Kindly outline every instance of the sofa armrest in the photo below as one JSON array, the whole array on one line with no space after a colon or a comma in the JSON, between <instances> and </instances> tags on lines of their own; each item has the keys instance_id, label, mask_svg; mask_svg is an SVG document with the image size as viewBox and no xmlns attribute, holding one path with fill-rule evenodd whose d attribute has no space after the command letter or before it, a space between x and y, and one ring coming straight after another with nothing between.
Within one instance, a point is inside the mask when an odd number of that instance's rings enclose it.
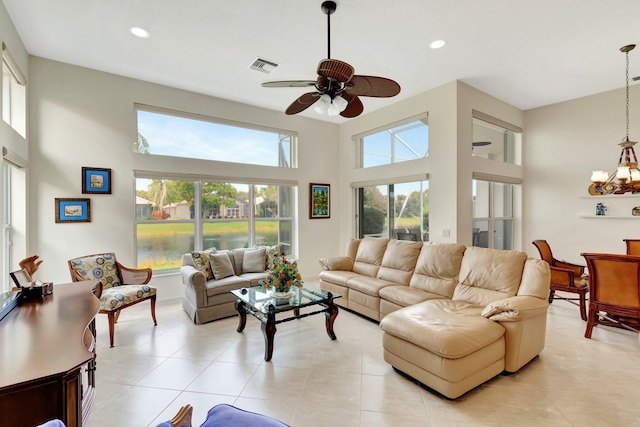
<instances>
[{"instance_id":1,"label":"sofa armrest","mask_svg":"<svg viewBox=\"0 0 640 427\"><path fill-rule=\"evenodd\" d=\"M528 296L515 296L495 301L491 303L484 308L481 314L484 317L494 321L506 321L511 322L520 321L528 318L537 316L546 312L548 308L548 301L537 298Z\"/></svg>"},{"instance_id":2,"label":"sofa armrest","mask_svg":"<svg viewBox=\"0 0 640 427\"><path fill-rule=\"evenodd\" d=\"M184 265L180 267L180 271L182 279L182 281L185 286L190 286L197 290L205 290L206 278L204 273L198 270L194 267L189 265Z\"/></svg>"},{"instance_id":3,"label":"sofa armrest","mask_svg":"<svg viewBox=\"0 0 640 427\"><path fill-rule=\"evenodd\" d=\"M348 271L352 271L353 265L353 259L345 256L337 256L339 257L326 258L322 258L319 260L320 264L324 270L333 270Z\"/></svg>"}]
</instances>

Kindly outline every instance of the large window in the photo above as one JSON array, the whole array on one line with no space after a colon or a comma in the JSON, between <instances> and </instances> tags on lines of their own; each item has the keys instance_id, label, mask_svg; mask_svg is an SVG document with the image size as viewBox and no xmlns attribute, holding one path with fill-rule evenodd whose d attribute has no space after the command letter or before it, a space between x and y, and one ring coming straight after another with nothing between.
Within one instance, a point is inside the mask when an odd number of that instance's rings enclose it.
<instances>
[{"instance_id":1,"label":"large window","mask_svg":"<svg viewBox=\"0 0 640 427\"><path fill-rule=\"evenodd\" d=\"M137 249L137 263L139 267L150 267L157 271L178 268L181 264L181 256L189 251L214 248L220 250L266 245L282 244L285 254L291 254L293 249L295 186L209 181L201 178L184 180L138 177L136 181Z\"/></svg>"},{"instance_id":2,"label":"large window","mask_svg":"<svg viewBox=\"0 0 640 427\"><path fill-rule=\"evenodd\" d=\"M3 42L2 47L2 88L3 92L2 107L3 120L24 138L26 137L26 78L19 68Z\"/></svg>"},{"instance_id":3,"label":"large window","mask_svg":"<svg viewBox=\"0 0 640 427\"><path fill-rule=\"evenodd\" d=\"M237 124L233 125L206 120L199 116L190 117L137 109L138 141L136 149L140 153L209 160L289 168L297 167L295 160L295 135L291 133L244 127Z\"/></svg>"},{"instance_id":4,"label":"large window","mask_svg":"<svg viewBox=\"0 0 640 427\"><path fill-rule=\"evenodd\" d=\"M514 231L513 211L514 189L514 184L477 180L473 180L473 245L480 247L509 250L513 249Z\"/></svg>"},{"instance_id":5,"label":"large window","mask_svg":"<svg viewBox=\"0 0 640 427\"><path fill-rule=\"evenodd\" d=\"M409 182L361 187L357 188L358 218L358 237L378 237L393 238L402 240L429 241L428 230L429 207L428 200L428 181Z\"/></svg>"},{"instance_id":6,"label":"large window","mask_svg":"<svg viewBox=\"0 0 640 427\"><path fill-rule=\"evenodd\" d=\"M423 158L428 156L429 138L429 129L426 115L422 118L418 119L361 136L359 140L361 167L364 168L402 162L410 160Z\"/></svg>"}]
</instances>

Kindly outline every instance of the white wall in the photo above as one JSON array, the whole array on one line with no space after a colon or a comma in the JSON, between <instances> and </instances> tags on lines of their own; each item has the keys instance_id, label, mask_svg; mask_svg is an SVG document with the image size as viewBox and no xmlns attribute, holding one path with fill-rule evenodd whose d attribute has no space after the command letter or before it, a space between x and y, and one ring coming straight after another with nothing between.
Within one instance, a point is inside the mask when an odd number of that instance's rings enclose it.
<instances>
[{"instance_id":1,"label":"white wall","mask_svg":"<svg viewBox=\"0 0 640 427\"><path fill-rule=\"evenodd\" d=\"M66 263L72 257L112 250L125 265L133 265L135 250L134 170L186 173L245 178L277 178L298 181L299 265L304 278L314 278L320 270L318 258L336 254L338 219L308 220L309 182L327 183L338 189L338 176L336 168L338 125L262 109L40 58L32 57L30 63L30 106L31 182L30 251L41 255L44 260L37 278L60 282L70 281ZM197 160L161 158L133 153L133 147L136 141L136 122L134 102L148 105L297 132L299 140L299 168L289 170ZM54 223L54 201L55 197L91 197L92 219L91 223L58 224ZM111 195L82 195L81 190L81 170L83 166L112 168L113 188ZM153 282L162 286L160 297L179 296L183 293L178 275L167 277L154 276ZM340 210L339 200L334 193L332 210L336 212Z\"/></svg>"},{"instance_id":2,"label":"white wall","mask_svg":"<svg viewBox=\"0 0 640 427\"><path fill-rule=\"evenodd\" d=\"M640 217L631 218L631 207L640 205L640 196L605 198L589 197L587 191L592 170L604 170L611 172L616 168L620 152L618 144L625 136L625 97L624 88L531 110L525 112L525 122L524 153L527 165L525 173L526 190L524 198L525 226L524 247L531 254L537 256L537 252L530 242L535 239L544 239L549 242L556 257L585 265L584 259L580 256L580 252L596 252L625 253L623 238L640 238ZM630 139L636 141L640 138L640 86L631 86L630 97ZM599 200L609 206L609 214L627 215L629 219L593 218L579 218L580 213L595 214L595 205Z\"/></svg>"}]
</instances>

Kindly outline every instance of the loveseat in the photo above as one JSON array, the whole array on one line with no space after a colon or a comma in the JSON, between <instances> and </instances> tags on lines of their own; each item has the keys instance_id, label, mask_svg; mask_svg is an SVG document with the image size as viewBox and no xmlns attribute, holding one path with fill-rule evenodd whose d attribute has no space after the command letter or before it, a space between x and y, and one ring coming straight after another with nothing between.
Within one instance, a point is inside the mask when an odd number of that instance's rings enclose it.
<instances>
[{"instance_id":1,"label":"loveseat","mask_svg":"<svg viewBox=\"0 0 640 427\"><path fill-rule=\"evenodd\" d=\"M544 349L550 277L548 263L529 257L523 252L497 250L453 244L436 244L373 238L349 241L347 255L319 260L323 268L319 276L321 289L342 296L334 302L379 322L383 332L384 359L395 368L450 398L456 398L504 371L516 372Z\"/></svg>"},{"instance_id":2,"label":"loveseat","mask_svg":"<svg viewBox=\"0 0 640 427\"><path fill-rule=\"evenodd\" d=\"M187 253L182 256L182 264L180 271L185 293L183 300L183 308L197 325L237 314L234 304L236 299L229 291L242 288L256 287L261 279L265 279L267 269L276 251L281 249L277 246L269 247L247 248L220 251L212 250Z\"/></svg>"}]
</instances>

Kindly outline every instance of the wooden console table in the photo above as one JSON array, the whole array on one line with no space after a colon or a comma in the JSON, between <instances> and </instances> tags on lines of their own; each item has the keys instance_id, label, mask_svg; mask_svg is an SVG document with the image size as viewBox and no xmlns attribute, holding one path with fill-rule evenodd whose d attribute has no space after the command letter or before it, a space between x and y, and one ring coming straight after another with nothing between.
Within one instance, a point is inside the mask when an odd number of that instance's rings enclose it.
<instances>
[{"instance_id":1,"label":"wooden console table","mask_svg":"<svg viewBox=\"0 0 640 427\"><path fill-rule=\"evenodd\" d=\"M3 425L19 427L24 426L31 427L55 418L62 420L67 427L81 426L88 413L95 397L94 387L95 353L95 327L94 318L99 309L99 301L91 291L98 281L83 282L54 285L54 293L40 300L22 303L0 321L0 417ZM86 364L88 376L84 386L82 374Z\"/></svg>"}]
</instances>

